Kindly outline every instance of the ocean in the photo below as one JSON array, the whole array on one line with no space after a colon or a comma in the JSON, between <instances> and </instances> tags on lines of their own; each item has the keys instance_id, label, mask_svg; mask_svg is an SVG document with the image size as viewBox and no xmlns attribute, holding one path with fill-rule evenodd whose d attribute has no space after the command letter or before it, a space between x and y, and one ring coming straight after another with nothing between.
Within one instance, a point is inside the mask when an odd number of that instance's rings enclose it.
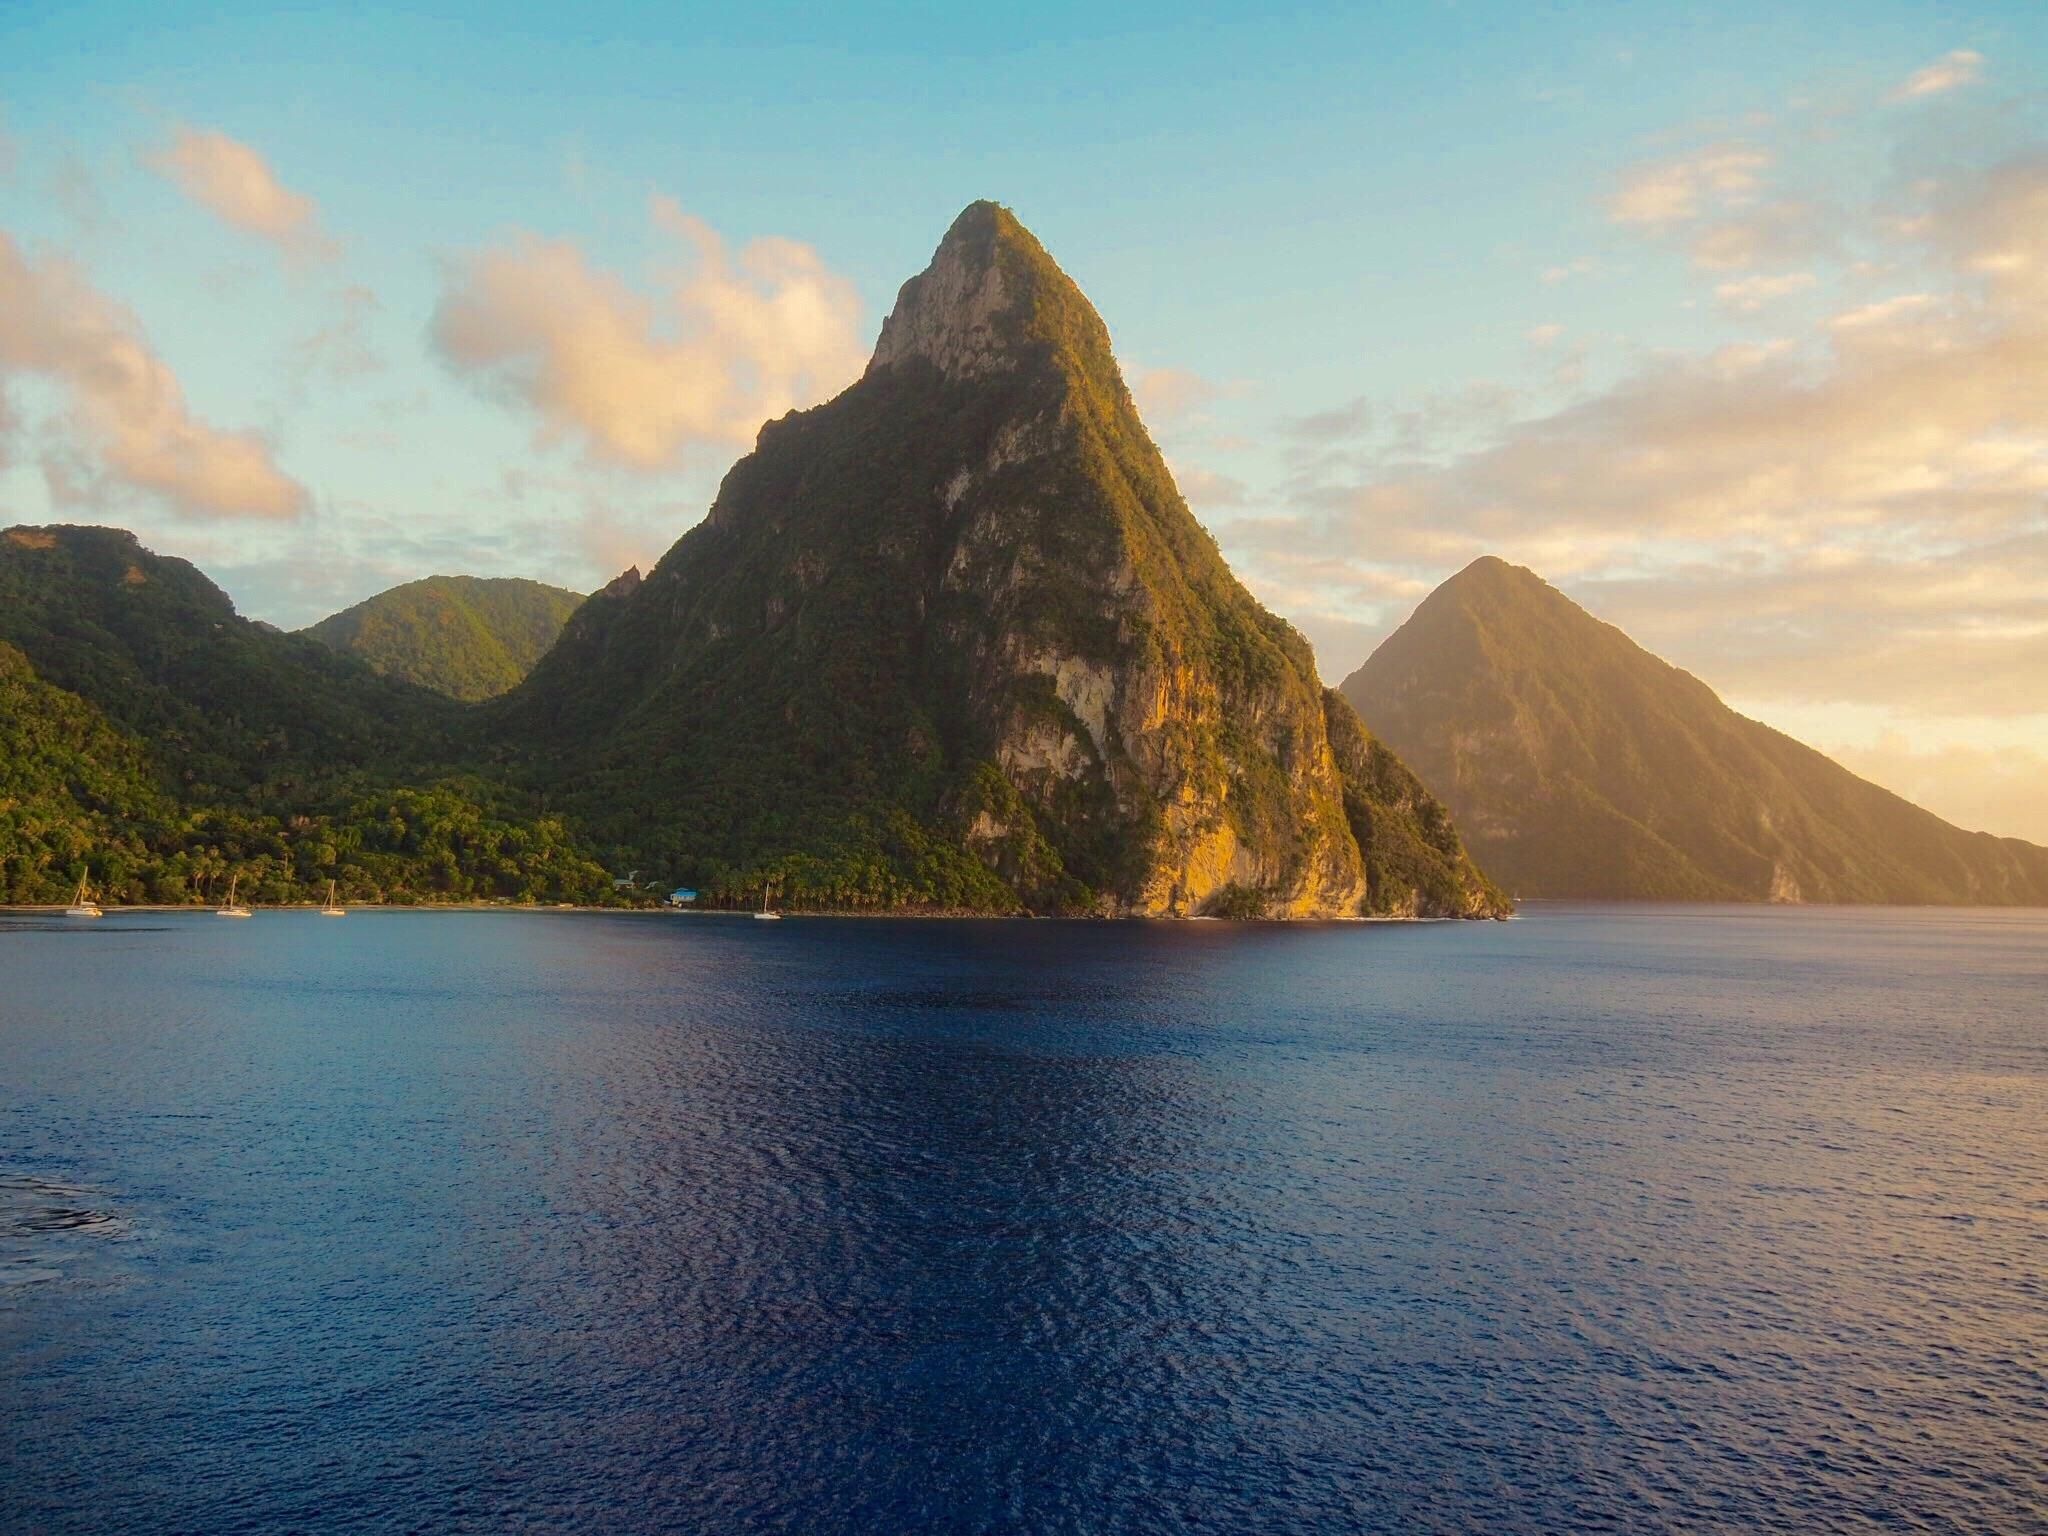
<instances>
[{"instance_id":1,"label":"ocean","mask_svg":"<svg viewBox=\"0 0 2048 1536\"><path fill-rule=\"evenodd\" d=\"M1512 924L1314 925L841 920L507 912L168 914L0 918L0 1530L17 1531L2015 1531L2048 1529L2048 912L1532 906Z\"/></svg>"}]
</instances>

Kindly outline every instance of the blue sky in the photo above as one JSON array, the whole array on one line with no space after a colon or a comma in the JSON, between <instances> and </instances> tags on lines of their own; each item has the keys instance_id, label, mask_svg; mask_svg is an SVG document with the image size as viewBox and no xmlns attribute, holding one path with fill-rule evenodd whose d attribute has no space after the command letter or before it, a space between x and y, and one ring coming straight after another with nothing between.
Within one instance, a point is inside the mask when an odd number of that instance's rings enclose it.
<instances>
[{"instance_id":1,"label":"blue sky","mask_svg":"<svg viewBox=\"0 0 2048 1536\"><path fill-rule=\"evenodd\" d=\"M0 512L10 521L115 521L204 566L250 614L293 626L429 569L533 575L584 588L659 552L700 516L760 410L815 399L851 379L895 292L965 202L991 196L1012 205L1095 300L1182 487L1256 592L1308 631L1330 676L1345 674L1434 582L1488 549L1526 562L1753 712L1967 824L2048 839L2048 414L2033 376L2047 262L2048 18L2037 4L1035 7L1028 20L946 7L424 6L350 9L108 4L0 8L0 228L13 254L13 337L0 291ZM111 345L148 359L147 379L110 389L102 377ZM584 367L592 335L621 344L632 366L606 379Z\"/></svg>"}]
</instances>

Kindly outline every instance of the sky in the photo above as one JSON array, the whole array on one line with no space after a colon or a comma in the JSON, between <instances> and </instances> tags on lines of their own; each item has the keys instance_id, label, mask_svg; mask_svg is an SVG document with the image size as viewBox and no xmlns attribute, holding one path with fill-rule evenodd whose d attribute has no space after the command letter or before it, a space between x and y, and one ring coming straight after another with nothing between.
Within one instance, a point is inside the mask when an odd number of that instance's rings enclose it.
<instances>
[{"instance_id":1,"label":"sky","mask_svg":"<svg viewBox=\"0 0 2048 1536\"><path fill-rule=\"evenodd\" d=\"M296 628L397 582L436 572L530 576L583 590L656 557L700 517L762 420L829 397L857 377L895 293L970 200L1009 204L1092 298L1183 492L1253 591L1311 637L1326 678L1339 681L1440 581L1483 552L1521 562L1752 714L1964 826L2048 842L2048 6L2026 3L1043 5L1009 15L956 6L425 5L316 8L0 0L0 522L110 522L208 571L250 616Z\"/></svg>"}]
</instances>

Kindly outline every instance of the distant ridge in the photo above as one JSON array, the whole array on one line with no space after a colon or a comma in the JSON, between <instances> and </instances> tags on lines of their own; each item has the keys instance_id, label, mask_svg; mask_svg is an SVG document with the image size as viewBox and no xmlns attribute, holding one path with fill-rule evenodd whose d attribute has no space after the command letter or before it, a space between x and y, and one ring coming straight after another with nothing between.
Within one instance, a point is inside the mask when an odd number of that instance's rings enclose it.
<instances>
[{"instance_id":1,"label":"distant ridge","mask_svg":"<svg viewBox=\"0 0 2048 1536\"><path fill-rule=\"evenodd\" d=\"M437 575L396 586L316 623L301 633L339 651L356 655L380 673L420 685L454 699L473 702L496 696L519 683L553 644L567 619L583 601L581 594L526 579Z\"/></svg>"},{"instance_id":2,"label":"distant ridge","mask_svg":"<svg viewBox=\"0 0 2048 1536\"><path fill-rule=\"evenodd\" d=\"M2048 848L1958 829L1784 735L1729 709L1704 683L1643 650L1618 629L1591 616L1531 571L1486 556L1439 586L1340 690L1449 805L1475 857L1519 897L1963 904L2048 904Z\"/></svg>"}]
</instances>

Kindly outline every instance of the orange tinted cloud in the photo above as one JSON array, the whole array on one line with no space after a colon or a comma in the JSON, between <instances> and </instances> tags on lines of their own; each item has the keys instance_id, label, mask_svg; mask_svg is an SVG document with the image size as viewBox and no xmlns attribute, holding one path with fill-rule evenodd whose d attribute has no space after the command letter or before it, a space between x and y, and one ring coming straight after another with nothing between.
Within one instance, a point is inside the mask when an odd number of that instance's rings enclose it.
<instances>
[{"instance_id":1,"label":"orange tinted cloud","mask_svg":"<svg viewBox=\"0 0 2048 1536\"><path fill-rule=\"evenodd\" d=\"M277 468L268 445L257 433L221 431L192 416L175 373L151 349L135 318L61 260L30 261L8 235L0 232L0 381L11 373L39 376L57 388L68 406L62 424L65 452L44 458L53 498L70 502L102 502L140 492L189 517L291 518L306 509L305 488Z\"/></svg>"},{"instance_id":2,"label":"orange tinted cloud","mask_svg":"<svg viewBox=\"0 0 2048 1536\"><path fill-rule=\"evenodd\" d=\"M1691 221L1714 209L1740 205L1754 196L1772 162L1772 154L1758 146L1740 143L1712 145L1687 156L1640 165L1627 174L1608 205L1611 219L1618 224L1658 227Z\"/></svg>"},{"instance_id":3,"label":"orange tinted cloud","mask_svg":"<svg viewBox=\"0 0 2048 1536\"><path fill-rule=\"evenodd\" d=\"M686 260L650 296L591 263L576 244L529 235L467 256L454 267L434 318L432 336L449 365L536 412L544 440L577 439L593 457L649 472L675 467L695 445L746 446L764 421L835 392L858 376L865 360L857 292L807 245L780 238L755 239L733 255L717 232L664 197L650 203L651 222L680 246Z\"/></svg>"},{"instance_id":4,"label":"orange tinted cloud","mask_svg":"<svg viewBox=\"0 0 2048 1536\"><path fill-rule=\"evenodd\" d=\"M218 131L177 124L169 143L145 157L146 163L175 183L186 195L231 226L271 242L291 256L321 260L336 254L336 243L322 231L314 200L285 188L259 151Z\"/></svg>"}]
</instances>

